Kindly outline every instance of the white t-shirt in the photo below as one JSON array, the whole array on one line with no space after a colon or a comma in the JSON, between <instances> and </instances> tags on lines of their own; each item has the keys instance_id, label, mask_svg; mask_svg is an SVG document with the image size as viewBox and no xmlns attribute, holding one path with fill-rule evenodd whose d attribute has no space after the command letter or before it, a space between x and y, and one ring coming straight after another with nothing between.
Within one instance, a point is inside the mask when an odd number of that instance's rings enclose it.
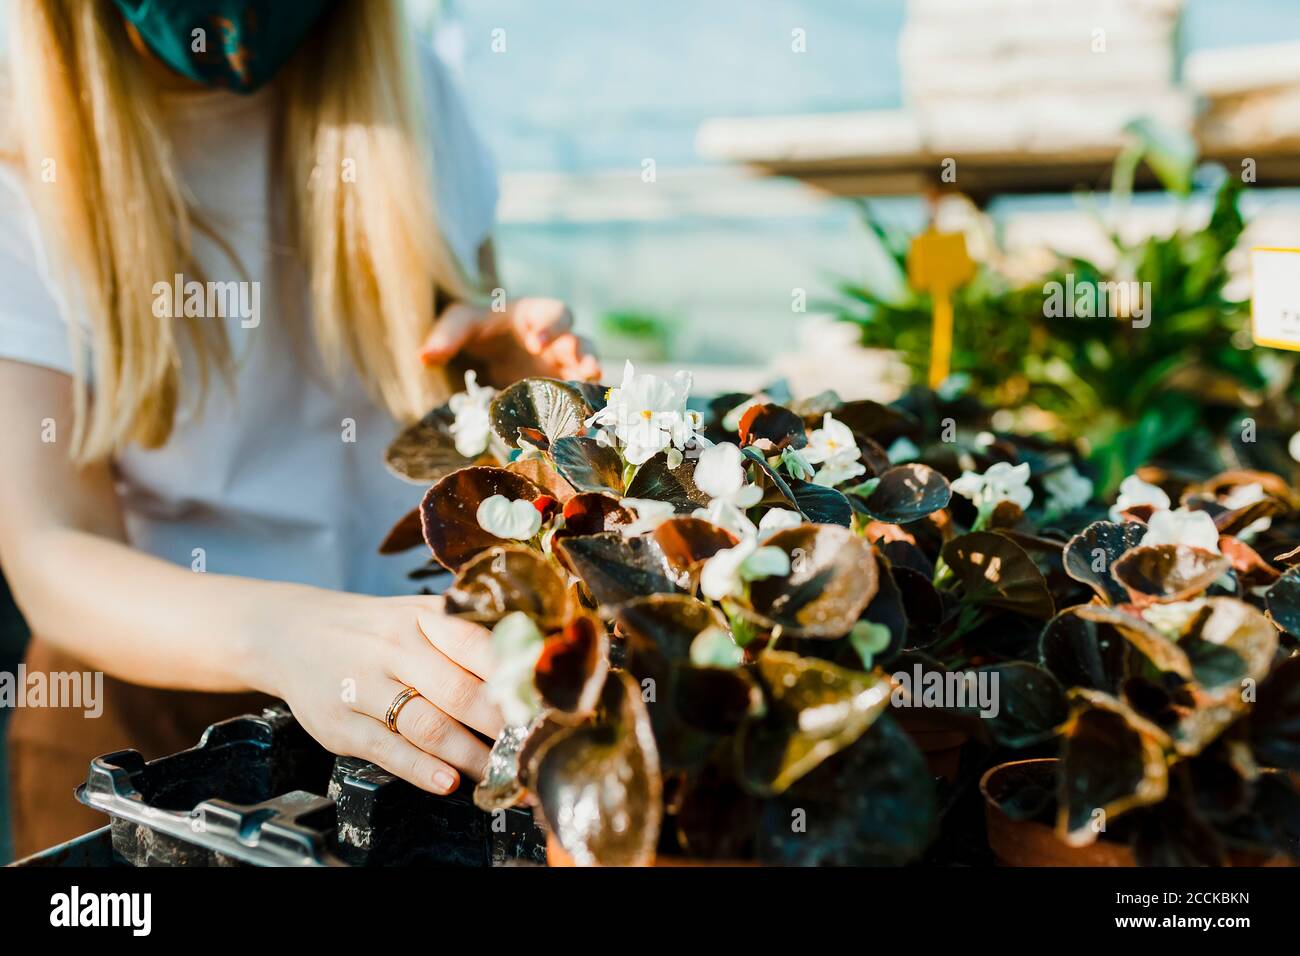
<instances>
[{"instance_id":1,"label":"white t-shirt","mask_svg":"<svg viewBox=\"0 0 1300 956\"><path fill-rule=\"evenodd\" d=\"M417 504L424 489L392 477L383 464L383 450L397 431L391 417L371 400L351 370L334 384L321 372L312 335L304 271L275 226L272 200L280 195L272 177L273 90L265 89L251 96L205 90L166 97L164 111L182 179L205 218L235 252L244 272L213 242L196 230L193 247L203 280L250 280L260 282L260 324L247 329L239 315L198 321L224 321L234 360L234 394L214 376L204 406L196 408L196 384L185 391L172 436L161 450L129 447L113 462L131 545L177 564L193 566L201 554L207 572L298 582L361 593L401 595L417 589L405 576L417 563L410 554L382 557L375 550L391 524ZM25 188L13 170L0 172L0 356L72 374L73 365L67 332L48 265L57 264L58 249L43 249ZM490 236L497 196L495 170L444 67L431 52L422 51L440 226L452 250L472 276L479 246ZM32 408L31 436L39 441L43 412ZM197 383L189 356L185 383ZM349 421L355 422L354 441L345 441Z\"/></svg>"}]
</instances>

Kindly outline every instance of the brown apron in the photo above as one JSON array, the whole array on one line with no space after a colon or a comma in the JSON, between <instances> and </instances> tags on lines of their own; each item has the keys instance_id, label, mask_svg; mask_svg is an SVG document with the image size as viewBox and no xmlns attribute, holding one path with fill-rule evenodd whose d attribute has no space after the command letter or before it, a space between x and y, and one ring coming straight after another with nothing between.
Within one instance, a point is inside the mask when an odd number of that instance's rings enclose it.
<instances>
[{"instance_id":1,"label":"brown apron","mask_svg":"<svg viewBox=\"0 0 1300 956\"><path fill-rule=\"evenodd\" d=\"M86 780L90 759L117 750L136 749L149 760L195 746L204 729L213 722L244 713L257 713L273 699L261 694L216 694L163 690L130 684L104 675L101 714L96 719L87 718L81 709L23 707L12 711L8 722L11 820L15 854L21 858L107 824L107 816L78 804L72 791ZM34 637L27 650L26 672L87 672L90 668Z\"/></svg>"}]
</instances>

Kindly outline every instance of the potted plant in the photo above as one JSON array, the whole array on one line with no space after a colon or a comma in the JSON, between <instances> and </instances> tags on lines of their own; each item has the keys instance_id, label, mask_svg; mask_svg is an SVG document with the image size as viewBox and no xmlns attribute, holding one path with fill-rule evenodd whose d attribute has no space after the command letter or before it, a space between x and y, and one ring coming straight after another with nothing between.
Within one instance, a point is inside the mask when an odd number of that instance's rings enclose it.
<instances>
[{"instance_id":1,"label":"potted plant","mask_svg":"<svg viewBox=\"0 0 1300 956\"><path fill-rule=\"evenodd\" d=\"M770 395L725 397L700 410L690 403L688 375L666 380L636 373L630 364L614 389L531 378L495 394L468 376L465 391L400 435L388 451L389 466L412 481L432 482L420 506L388 535L388 551L425 542L437 564L455 573L446 595L448 609L493 628L499 668L490 685L508 720L477 798L486 810L533 802L565 857L580 863L639 863L678 858L808 863L900 863L919 858L935 829L933 775L917 745L931 746L926 733L985 734L1008 746L1049 740L1066 714L1064 690L1034 659L1038 627L1085 586L1061 571L1066 534L1039 534L1038 524L1086 522L1092 490L1065 448L986 433L987 411L961 396L915 391L893 405L842 401L830 393L780 406ZM990 714L964 688L996 674L1001 705ZM913 720L919 708L933 726Z\"/></svg>"},{"instance_id":2,"label":"potted plant","mask_svg":"<svg viewBox=\"0 0 1300 956\"><path fill-rule=\"evenodd\" d=\"M983 779L991 846L1001 862L1022 865L1216 865L1271 862L1300 858L1300 790L1293 775L1300 770L1300 665L1293 628L1300 624L1300 570L1289 569L1299 528L1293 492L1277 476L1237 471L1194 483L1149 484L1136 476L1125 481L1111 520L1096 522L1072 538L1065 551L1066 571L1094 592L1091 601L1061 610L1041 632L1039 663L1069 689L1070 714L1060 727L1060 757L1008 763L991 769Z\"/></svg>"}]
</instances>

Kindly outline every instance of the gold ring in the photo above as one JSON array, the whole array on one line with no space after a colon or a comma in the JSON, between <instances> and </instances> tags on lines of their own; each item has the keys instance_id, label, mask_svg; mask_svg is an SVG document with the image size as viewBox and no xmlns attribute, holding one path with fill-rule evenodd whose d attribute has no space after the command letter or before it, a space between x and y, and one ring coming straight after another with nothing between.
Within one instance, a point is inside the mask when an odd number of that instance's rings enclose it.
<instances>
[{"instance_id":1,"label":"gold ring","mask_svg":"<svg viewBox=\"0 0 1300 956\"><path fill-rule=\"evenodd\" d=\"M399 733L396 723L398 715L403 707L413 698L420 696L415 687L405 686L396 696L389 706L385 716L385 723L388 729L395 734Z\"/></svg>"}]
</instances>

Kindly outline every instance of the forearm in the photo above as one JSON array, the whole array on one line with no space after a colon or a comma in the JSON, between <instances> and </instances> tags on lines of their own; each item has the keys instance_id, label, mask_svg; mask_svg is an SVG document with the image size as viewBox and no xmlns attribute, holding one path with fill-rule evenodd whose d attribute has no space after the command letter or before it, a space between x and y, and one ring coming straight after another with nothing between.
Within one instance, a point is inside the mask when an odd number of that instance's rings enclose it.
<instances>
[{"instance_id":1,"label":"forearm","mask_svg":"<svg viewBox=\"0 0 1300 956\"><path fill-rule=\"evenodd\" d=\"M134 683L171 688L208 691L256 690L279 695L275 642L285 642L314 628L339 626L356 598L316 588L191 571L133 549L127 544L83 531L53 527L25 535L22 548L6 558L6 574L32 632L93 668Z\"/></svg>"}]
</instances>

